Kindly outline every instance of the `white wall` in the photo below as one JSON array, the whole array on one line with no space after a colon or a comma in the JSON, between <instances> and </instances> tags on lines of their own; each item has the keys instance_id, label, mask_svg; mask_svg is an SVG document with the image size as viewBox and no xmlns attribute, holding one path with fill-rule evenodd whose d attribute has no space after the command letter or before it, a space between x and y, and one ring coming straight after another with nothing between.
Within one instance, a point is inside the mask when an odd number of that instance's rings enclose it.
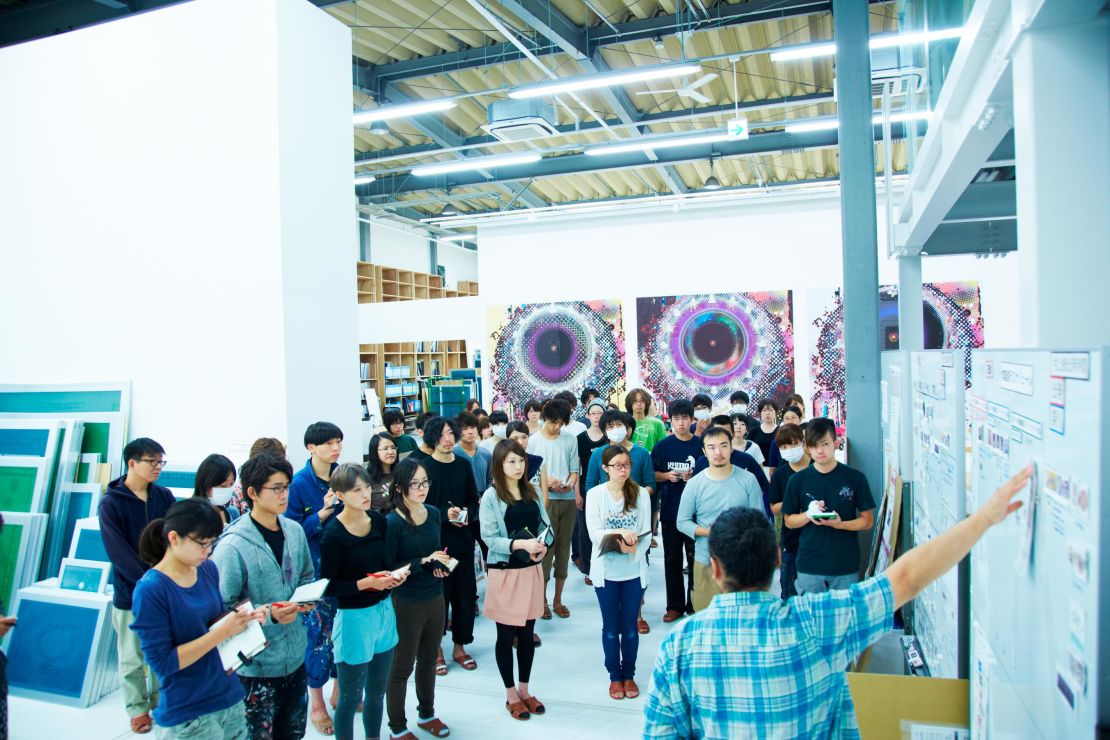
<instances>
[{"instance_id":1,"label":"white wall","mask_svg":"<svg viewBox=\"0 0 1110 740\"><path fill-rule=\"evenodd\" d=\"M128 379L134 383L130 434L161 440L173 460L196 460L216 450L241 460L253 438L266 435L287 439L294 463L305 459L300 440L307 417L328 418L353 431L358 427L357 335L352 265L358 254L350 184L350 37L348 28L302 0L195 1L0 50L0 110L4 110L0 152L0 244L4 261L0 276L0 382L87 382Z\"/></svg>"},{"instance_id":2,"label":"white wall","mask_svg":"<svg viewBox=\"0 0 1110 740\"><path fill-rule=\"evenodd\" d=\"M359 343L410 342L459 339L466 340L469 358L472 362L474 350L483 348L485 332L485 305L479 297L408 301L359 305Z\"/></svg>"},{"instance_id":3,"label":"white wall","mask_svg":"<svg viewBox=\"0 0 1110 740\"><path fill-rule=\"evenodd\" d=\"M812 396L808 354L810 331L809 290L840 287L842 266L839 199L835 195L803 200L756 203L677 213L599 217L481 228L479 260L481 299L486 305L607 298L623 299L629 388L639 384L635 298L676 294L793 289L796 388L808 401ZM923 258L924 281L977 280L980 285L987 345L998 347L1018 345L1017 258L979 260L969 256ZM885 258L884 213L879 207L880 283L897 284L897 262Z\"/></svg>"},{"instance_id":4,"label":"white wall","mask_svg":"<svg viewBox=\"0 0 1110 740\"><path fill-rule=\"evenodd\" d=\"M441 242L437 244L438 258L438 264L445 268L446 286L453 289L457 286L459 281L478 281L478 254L473 250L458 246L448 242Z\"/></svg>"},{"instance_id":5,"label":"white wall","mask_svg":"<svg viewBox=\"0 0 1110 740\"><path fill-rule=\"evenodd\" d=\"M392 223L386 224L375 221L370 224L369 261L379 265L426 273L429 272L430 263L427 233L422 230Z\"/></svg>"}]
</instances>

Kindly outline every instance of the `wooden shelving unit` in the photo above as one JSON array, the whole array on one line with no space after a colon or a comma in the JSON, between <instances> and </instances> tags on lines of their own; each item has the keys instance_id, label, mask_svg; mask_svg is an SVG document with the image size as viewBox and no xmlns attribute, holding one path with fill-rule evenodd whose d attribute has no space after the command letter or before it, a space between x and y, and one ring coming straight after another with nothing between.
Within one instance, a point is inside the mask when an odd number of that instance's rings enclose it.
<instances>
[{"instance_id":1,"label":"wooden shelving unit","mask_svg":"<svg viewBox=\"0 0 1110 740\"><path fill-rule=\"evenodd\" d=\"M469 367L466 340L436 340L436 341L371 344L360 344L359 348L363 388L369 383L374 387L383 411L388 406L401 406L410 425L416 415L428 407L424 384L419 382L431 377L449 376L451 370Z\"/></svg>"},{"instance_id":2,"label":"wooden shelving unit","mask_svg":"<svg viewBox=\"0 0 1110 740\"><path fill-rule=\"evenodd\" d=\"M361 261L357 263L358 297L359 303L372 303L474 296L478 295L478 283L474 281L459 281L457 288L453 290L445 288L442 276L382 266Z\"/></svg>"}]
</instances>

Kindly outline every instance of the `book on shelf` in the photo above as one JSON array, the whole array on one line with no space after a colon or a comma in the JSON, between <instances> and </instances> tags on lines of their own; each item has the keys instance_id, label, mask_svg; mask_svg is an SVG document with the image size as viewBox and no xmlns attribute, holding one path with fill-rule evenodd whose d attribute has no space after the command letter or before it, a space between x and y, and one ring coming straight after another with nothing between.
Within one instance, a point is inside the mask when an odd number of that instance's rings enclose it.
<instances>
[{"instance_id":1,"label":"book on shelf","mask_svg":"<svg viewBox=\"0 0 1110 740\"><path fill-rule=\"evenodd\" d=\"M432 360L431 371L431 375L436 376L440 375L440 360Z\"/></svg>"},{"instance_id":2,"label":"book on shelf","mask_svg":"<svg viewBox=\"0 0 1110 740\"><path fill-rule=\"evenodd\" d=\"M361 379L366 380L370 378L370 363L360 363L360 375Z\"/></svg>"},{"instance_id":3,"label":"book on shelf","mask_svg":"<svg viewBox=\"0 0 1110 740\"><path fill-rule=\"evenodd\" d=\"M425 376L425 360L417 360L416 364L417 370L417 376L421 377Z\"/></svg>"}]
</instances>

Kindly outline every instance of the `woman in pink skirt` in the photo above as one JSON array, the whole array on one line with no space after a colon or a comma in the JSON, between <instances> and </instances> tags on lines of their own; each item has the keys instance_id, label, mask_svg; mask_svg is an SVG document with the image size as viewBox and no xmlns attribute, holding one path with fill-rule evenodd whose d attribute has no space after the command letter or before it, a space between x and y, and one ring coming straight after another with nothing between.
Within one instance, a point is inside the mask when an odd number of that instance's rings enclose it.
<instances>
[{"instance_id":1,"label":"woman in pink skirt","mask_svg":"<svg viewBox=\"0 0 1110 740\"><path fill-rule=\"evenodd\" d=\"M536 489L526 479L527 454L518 442L506 439L496 444L491 461L492 486L482 496L479 515L481 536L488 546L487 581L484 615L497 623L495 659L507 693L506 708L515 719L526 720L533 714L544 714L545 706L529 692L528 685L535 649L533 638L535 621L543 612L543 579L540 567L552 535L547 529L551 525ZM515 641L519 663L519 682L514 685L513 655Z\"/></svg>"}]
</instances>

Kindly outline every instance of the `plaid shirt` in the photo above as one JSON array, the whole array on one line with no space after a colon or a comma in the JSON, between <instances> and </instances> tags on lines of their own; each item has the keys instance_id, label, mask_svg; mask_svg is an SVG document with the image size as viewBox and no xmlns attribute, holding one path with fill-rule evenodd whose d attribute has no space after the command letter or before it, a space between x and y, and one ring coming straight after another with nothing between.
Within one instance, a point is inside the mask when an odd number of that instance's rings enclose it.
<instances>
[{"instance_id":1,"label":"plaid shirt","mask_svg":"<svg viewBox=\"0 0 1110 740\"><path fill-rule=\"evenodd\" d=\"M645 740L664 738L699 738L729 740L754 738L859 738L858 726L845 675L848 663L893 626L894 596L888 577L880 576L838 591L790 598L786 603L766 591L717 594L708 609L691 617L665 637L656 660L652 687L646 709Z\"/></svg>"}]
</instances>

